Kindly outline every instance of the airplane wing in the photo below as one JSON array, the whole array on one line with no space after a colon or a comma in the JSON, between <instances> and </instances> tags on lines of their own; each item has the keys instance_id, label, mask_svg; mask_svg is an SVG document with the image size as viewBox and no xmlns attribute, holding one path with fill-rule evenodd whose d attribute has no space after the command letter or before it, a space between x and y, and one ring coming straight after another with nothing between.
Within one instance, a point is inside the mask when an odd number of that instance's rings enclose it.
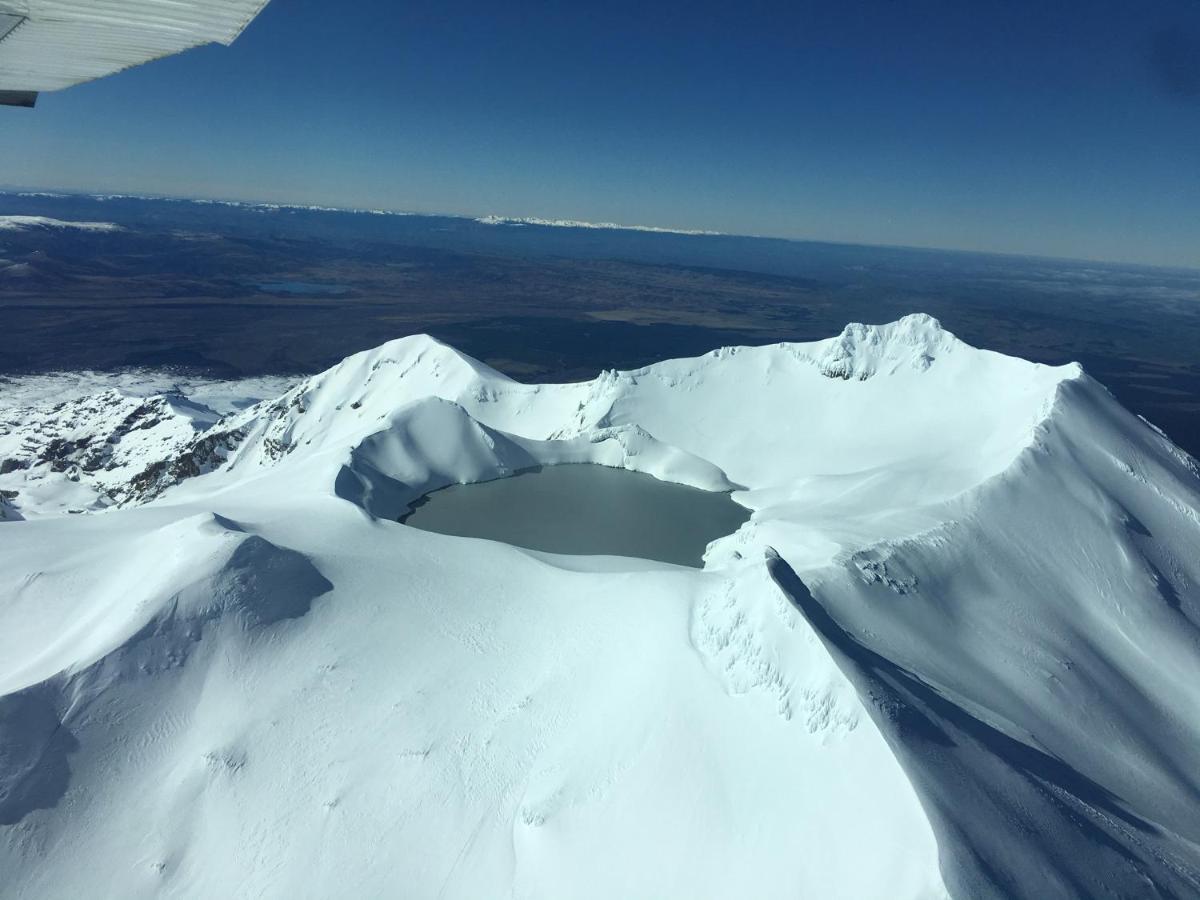
<instances>
[{"instance_id":1,"label":"airplane wing","mask_svg":"<svg viewBox=\"0 0 1200 900\"><path fill-rule=\"evenodd\" d=\"M269 0L0 0L0 104L34 106L38 92L57 90L114 73L203 44L214 42L230 45Z\"/></svg>"}]
</instances>

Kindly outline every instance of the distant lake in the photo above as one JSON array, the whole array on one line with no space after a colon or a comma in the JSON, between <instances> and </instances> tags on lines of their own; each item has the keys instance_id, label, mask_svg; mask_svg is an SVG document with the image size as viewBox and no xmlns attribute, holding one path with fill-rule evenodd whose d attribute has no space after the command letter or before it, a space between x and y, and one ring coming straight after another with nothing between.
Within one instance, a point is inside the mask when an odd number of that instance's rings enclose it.
<instances>
[{"instance_id":1,"label":"distant lake","mask_svg":"<svg viewBox=\"0 0 1200 900\"><path fill-rule=\"evenodd\" d=\"M734 502L728 493L710 492L659 480L645 474L596 465L574 464L551 466L487 482L451 486L431 493L403 520L405 524L428 531L498 541L530 549L573 555L611 555L641 558L700 568L705 547L714 539L733 533L749 518L750 511Z\"/></svg>"},{"instance_id":2,"label":"distant lake","mask_svg":"<svg viewBox=\"0 0 1200 900\"><path fill-rule=\"evenodd\" d=\"M259 290L268 293L301 295L324 295L335 296L349 293L351 288L342 285L295 281L282 281L278 282L259 283L254 286Z\"/></svg>"}]
</instances>

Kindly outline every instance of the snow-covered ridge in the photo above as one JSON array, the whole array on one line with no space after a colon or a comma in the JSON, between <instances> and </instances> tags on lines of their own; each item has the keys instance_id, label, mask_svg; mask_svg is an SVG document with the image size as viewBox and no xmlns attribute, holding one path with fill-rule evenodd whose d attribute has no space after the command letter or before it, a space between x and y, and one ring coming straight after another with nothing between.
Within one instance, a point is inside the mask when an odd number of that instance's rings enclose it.
<instances>
[{"instance_id":1,"label":"snow-covered ridge","mask_svg":"<svg viewBox=\"0 0 1200 900\"><path fill-rule=\"evenodd\" d=\"M539 226L584 229L619 230L690 235L720 235L724 233L716 231L691 229L683 229L643 225L626 225L608 222L591 222L579 220L538 218L534 217L513 217L493 215L488 215L474 219L481 224L504 226Z\"/></svg>"},{"instance_id":2,"label":"snow-covered ridge","mask_svg":"<svg viewBox=\"0 0 1200 900\"><path fill-rule=\"evenodd\" d=\"M0 525L0 735L0 820L0 894L378 894L401 882L416 895L958 897L1196 896L1200 886L1200 724L1193 687L1200 682L1200 485L1193 462L1075 366L1046 367L967 346L926 315L884 325L852 325L823 342L728 348L568 385L524 385L426 336L407 337L355 355L271 399L221 417L178 440L153 437L176 421L152 397L115 444L107 511ZM567 462L615 465L710 489L732 489L752 520L708 548L704 570L564 562L499 544L418 532L394 521L415 497L444 484L500 477L526 465ZM87 411L129 402L113 396L69 410L83 436ZM43 433L65 439L64 410L46 412ZM20 516L25 487L2 500Z\"/></svg>"},{"instance_id":3,"label":"snow-covered ridge","mask_svg":"<svg viewBox=\"0 0 1200 900\"><path fill-rule=\"evenodd\" d=\"M455 405L464 421L485 432L484 443L509 445L512 459L493 458L435 480L404 481L413 497L452 481L479 480L536 462L591 461L627 467L714 490L730 483L763 491L808 478L823 483L876 471L875 482L886 482L893 498L873 519L894 508L898 519L910 518L911 497L922 496L924 507L950 498L1001 472L1034 438L1061 380L1080 376L1078 367L1049 368L966 347L928 316L917 315L883 326L849 325L838 337L813 343L720 349L697 359L668 361L631 372L606 372L593 381L570 385L524 385L424 335L400 339L363 353L301 383L281 398L220 422L212 431L237 435L237 449L210 464L240 472L315 457L352 453L376 433L414 433L400 423L418 405L438 400ZM139 488L152 497L175 483L170 477L143 480ZM863 419L890 435L886 444L862 440ZM758 435L768 428L776 435L772 453L751 452ZM739 407L740 429L723 428L721 411ZM668 471L653 460L674 453L679 467ZM935 487L923 473L932 465L942 470ZM809 439L815 427L823 440Z\"/></svg>"},{"instance_id":4,"label":"snow-covered ridge","mask_svg":"<svg viewBox=\"0 0 1200 900\"><path fill-rule=\"evenodd\" d=\"M0 232L5 230L12 231L38 229L65 229L98 232L113 232L123 230L120 226L113 223L103 222L67 221L41 216L17 215L0 215Z\"/></svg>"},{"instance_id":5,"label":"snow-covered ridge","mask_svg":"<svg viewBox=\"0 0 1200 900\"><path fill-rule=\"evenodd\" d=\"M211 410L218 416L241 410L263 399L279 396L301 379L294 375L275 375L240 377L234 379L194 375L165 370L131 368L117 371L78 371L0 376L0 409L5 411L52 406L61 402L72 402L113 390L129 397L146 398L163 395L182 397Z\"/></svg>"},{"instance_id":6,"label":"snow-covered ridge","mask_svg":"<svg viewBox=\"0 0 1200 900\"><path fill-rule=\"evenodd\" d=\"M83 372L42 374L0 378L0 491L7 491L8 500L0 510L0 520L103 509L111 505L131 479L155 461L183 451L194 438L222 417L283 391L297 379L286 377L260 377L231 381L158 372L132 370L113 373Z\"/></svg>"},{"instance_id":7,"label":"snow-covered ridge","mask_svg":"<svg viewBox=\"0 0 1200 900\"><path fill-rule=\"evenodd\" d=\"M300 204L260 201L245 201L210 198L186 198L158 195L113 193L76 195L72 194L36 191L0 191L0 195L5 195L29 198L68 198L72 196L82 196L99 202L129 200L193 204L203 206L222 206L259 211L266 213L284 211L308 211L365 214L384 216L407 216L413 214L405 211L387 209L352 207L342 207L312 204ZM41 217L20 216L11 218L21 218L28 219Z\"/></svg>"},{"instance_id":8,"label":"snow-covered ridge","mask_svg":"<svg viewBox=\"0 0 1200 900\"><path fill-rule=\"evenodd\" d=\"M455 443L455 467L445 470L446 459L396 460L404 489L362 492L401 505L444 484L494 477L528 465L587 461L626 467L708 489L748 486L747 502L805 477L810 489L872 471L872 481L886 483L891 501L870 516L876 524L894 514L897 523L912 520L912 497L927 509L1001 473L1033 439L1051 406L1057 383L1080 375L1077 367L1050 368L968 348L927 315L913 315L885 326L848 325L838 337L812 343L724 348L698 358L668 361L630 372L606 371L593 381L569 385L523 385L425 335L402 338L352 356L325 372L302 381L275 401L265 401L196 429L196 419L180 419L172 435L130 457L143 463L140 473L119 468L117 478L94 475L90 482L101 494L95 508L144 502L203 472L219 472L218 483L286 462L330 466L320 482L347 490L368 446L377 447L399 433L408 442L427 432L408 421L436 414L419 408L439 401L454 408L435 415L456 418L488 450L462 456L471 441ZM751 452L755 440L767 428L776 434L772 453ZM861 421L890 435L886 444L862 440ZM720 410L737 409L742 428L723 428ZM924 474L931 465L941 470L935 487ZM374 461L370 478L389 478ZM92 417L82 428L105 431ZM823 437L819 443L808 438L815 426ZM27 453L22 468L38 467ZM429 476L413 478L413 465ZM105 398L86 404L104 409ZM753 384L751 402L741 395Z\"/></svg>"},{"instance_id":9,"label":"snow-covered ridge","mask_svg":"<svg viewBox=\"0 0 1200 900\"><path fill-rule=\"evenodd\" d=\"M207 198L186 198L155 195L106 193L81 195L97 201L138 200L173 203L186 203L204 206L223 206L266 213L294 211L308 211L397 216L426 215L471 221L486 225L507 226L539 226L581 229L616 230L685 235L722 235L726 233L710 230L675 228L646 225L629 225L607 222L592 222L580 220L501 216L497 215L475 216L446 213L415 213L403 210L260 201ZM13 196L33 198L65 198L73 195L60 193L33 191L6 192L0 190L0 194L9 193ZM26 216L10 218L37 218Z\"/></svg>"}]
</instances>

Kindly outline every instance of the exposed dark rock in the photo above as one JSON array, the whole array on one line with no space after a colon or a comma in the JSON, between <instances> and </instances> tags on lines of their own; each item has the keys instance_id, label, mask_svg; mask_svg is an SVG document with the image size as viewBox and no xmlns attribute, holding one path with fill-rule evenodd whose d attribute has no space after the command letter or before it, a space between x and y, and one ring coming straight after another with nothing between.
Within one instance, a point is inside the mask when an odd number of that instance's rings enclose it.
<instances>
[{"instance_id":1,"label":"exposed dark rock","mask_svg":"<svg viewBox=\"0 0 1200 900\"><path fill-rule=\"evenodd\" d=\"M223 462L227 453L235 449L246 436L239 428L233 430L211 433L197 439L183 452L169 459L157 461L132 478L124 491L117 492L120 502L145 502L161 494L164 490L185 480L211 470Z\"/></svg>"}]
</instances>

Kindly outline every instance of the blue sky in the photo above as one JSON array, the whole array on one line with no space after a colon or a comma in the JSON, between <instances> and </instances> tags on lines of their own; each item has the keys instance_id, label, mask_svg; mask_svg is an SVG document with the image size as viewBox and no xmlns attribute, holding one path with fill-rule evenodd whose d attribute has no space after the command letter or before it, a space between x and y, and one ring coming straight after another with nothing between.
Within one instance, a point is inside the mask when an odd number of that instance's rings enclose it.
<instances>
[{"instance_id":1,"label":"blue sky","mask_svg":"<svg viewBox=\"0 0 1200 900\"><path fill-rule=\"evenodd\" d=\"M15 185L379 207L418 211L574 218L841 241L945 247L1200 266L1200 3L973 2L568 4L274 0L232 48L206 47L67 91L44 95L35 111L0 108L0 181Z\"/></svg>"}]
</instances>

